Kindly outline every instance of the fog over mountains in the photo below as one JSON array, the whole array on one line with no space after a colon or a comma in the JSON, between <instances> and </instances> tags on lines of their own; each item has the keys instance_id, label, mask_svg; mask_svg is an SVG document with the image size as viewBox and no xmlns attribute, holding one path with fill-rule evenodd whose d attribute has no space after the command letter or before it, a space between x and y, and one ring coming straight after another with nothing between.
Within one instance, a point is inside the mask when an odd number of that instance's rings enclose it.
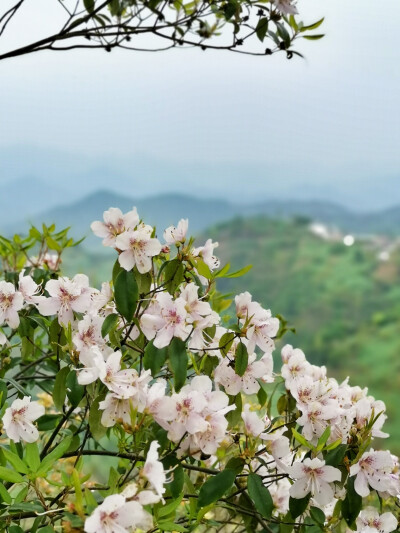
<instances>
[{"instance_id":1,"label":"fog over mountains","mask_svg":"<svg viewBox=\"0 0 400 533\"><path fill-rule=\"evenodd\" d=\"M136 205L141 216L159 228L174 224L181 218L189 218L192 233L197 233L218 222L241 216L264 215L273 218L300 216L335 226L347 232L397 234L400 230L400 177L361 179L338 175L337 180L330 180L323 174L318 178L319 169L296 168L296 162L291 173L287 170L292 163L285 161L285 176L278 165L264 165L260 163L216 162L189 163L184 160L168 161L139 155L123 158L113 158L106 155L100 158L23 145L0 149L0 183L2 190L0 197L0 233L26 232L29 223L56 223L58 227L71 226L74 236L88 235L91 221L101 218L104 210L113 205L127 211Z\"/></svg>"},{"instance_id":2,"label":"fog over mountains","mask_svg":"<svg viewBox=\"0 0 400 533\"><path fill-rule=\"evenodd\" d=\"M45 148L22 145L0 148L0 183L2 190L0 197L0 225L25 219L59 205L68 204L100 190L108 190L135 200L157 195L170 194L191 195L205 199L212 198L223 199L233 204L248 205L288 201L319 201L337 204L355 212L379 211L400 204L400 172L396 175L366 175L365 171L345 169L339 167L319 168L291 158L282 151L282 159L267 163L260 160L243 161L235 160L236 154L232 154L232 161L185 160L184 153L180 159L171 160L156 158L134 152L128 157L115 157L105 154L100 157Z\"/></svg>"},{"instance_id":3,"label":"fog over mountains","mask_svg":"<svg viewBox=\"0 0 400 533\"><path fill-rule=\"evenodd\" d=\"M71 234L77 238L87 235L86 246L98 245L98 241L91 235L90 223L95 220L102 219L102 212L110 207L118 207L123 211L129 211L134 204L138 209L140 215L146 222L156 226L159 231L170 225L177 223L180 218L189 218L191 233L196 234L217 223L237 217L245 218L260 215L272 218L282 218L303 217L337 227L345 232L353 232L361 234L382 233L393 235L400 233L400 207L369 213L354 213L339 205L330 202L316 201L279 200L248 204L241 204L215 199L203 199L188 195L172 193L140 198L119 195L111 191L101 190L69 203L57 205L56 200L61 200L59 191L55 188L48 191L55 199L46 210L40 211L40 196L32 194L35 199L36 212L27 217L21 208L14 214L14 221L5 220L2 212L1 230L2 234L22 233L26 232L30 223L40 226L42 222L49 224L54 223L60 229L71 225ZM21 202L31 190L27 185L20 197ZM18 214L20 219L15 219Z\"/></svg>"}]
</instances>

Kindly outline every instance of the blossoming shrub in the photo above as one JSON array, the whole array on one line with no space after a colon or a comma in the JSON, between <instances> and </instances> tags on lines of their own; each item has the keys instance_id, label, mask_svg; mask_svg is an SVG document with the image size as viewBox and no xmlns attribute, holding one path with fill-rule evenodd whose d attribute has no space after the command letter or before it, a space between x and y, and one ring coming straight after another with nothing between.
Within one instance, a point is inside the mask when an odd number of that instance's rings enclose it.
<instances>
[{"instance_id":1,"label":"blossoming shrub","mask_svg":"<svg viewBox=\"0 0 400 533\"><path fill-rule=\"evenodd\" d=\"M4 278L0 283L1 360L0 393L2 428L0 447L0 520L2 531L116 533L137 531L322 532L395 532L399 489L398 459L388 451L370 447L374 438L381 449L386 407L361 388L328 377L325 367L310 365L302 351L279 341L289 327L245 293L235 296L233 317L226 316L232 302L215 290L218 278L239 276L247 270L231 274L229 264L221 268L213 250L218 246L210 240L198 248L187 236L188 220L166 229L162 238L157 238L154 228L143 223L135 209L125 214L113 207L92 228L106 246L115 248L117 257L110 282L104 282L100 290L91 287L84 273L67 279L59 272L63 249L76 244L64 232L56 233L54 227L32 228L28 238L0 239ZM276 340L282 343L281 356L273 355Z\"/></svg>"}]
</instances>

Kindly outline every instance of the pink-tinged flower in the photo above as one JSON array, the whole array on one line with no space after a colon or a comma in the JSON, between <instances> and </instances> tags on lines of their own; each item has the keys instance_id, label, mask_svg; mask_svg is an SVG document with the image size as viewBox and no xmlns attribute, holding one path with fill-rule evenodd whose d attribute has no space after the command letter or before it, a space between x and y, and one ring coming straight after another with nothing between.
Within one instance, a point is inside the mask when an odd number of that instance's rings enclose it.
<instances>
[{"instance_id":1,"label":"pink-tinged flower","mask_svg":"<svg viewBox=\"0 0 400 533\"><path fill-rule=\"evenodd\" d=\"M292 14L298 14L298 11L295 5L294 6L292 0L273 0L273 3L278 11L285 15Z\"/></svg>"},{"instance_id":2,"label":"pink-tinged flower","mask_svg":"<svg viewBox=\"0 0 400 533\"><path fill-rule=\"evenodd\" d=\"M20 440L31 443L39 439L39 434L37 429L32 422L46 413L44 406L35 401L31 402L31 398L26 396L22 399L18 399L14 400L10 407L6 409L5 413L2 419L7 436L15 442L20 442Z\"/></svg>"},{"instance_id":3,"label":"pink-tinged flower","mask_svg":"<svg viewBox=\"0 0 400 533\"><path fill-rule=\"evenodd\" d=\"M166 243L170 245L173 244L180 244L185 241L188 228L188 219L181 219L176 227L172 226L168 227L164 232L164 239Z\"/></svg>"},{"instance_id":4,"label":"pink-tinged flower","mask_svg":"<svg viewBox=\"0 0 400 533\"><path fill-rule=\"evenodd\" d=\"M0 332L0 347L4 346L8 341L8 340L5 334L1 331Z\"/></svg>"},{"instance_id":5,"label":"pink-tinged flower","mask_svg":"<svg viewBox=\"0 0 400 533\"><path fill-rule=\"evenodd\" d=\"M61 277L56 280L49 280L46 284L46 289L50 296L49 298L43 297L37 297L36 302L40 313L45 316L58 314L58 320L61 325L67 325L70 321L72 324L74 317L74 312L84 313L89 310L91 303L91 292L89 286L89 280L87 276L83 274L77 274L71 279L65 277Z\"/></svg>"},{"instance_id":6,"label":"pink-tinged flower","mask_svg":"<svg viewBox=\"0 0 400 533\"><path fill-rule=\"evenodd\" d=\"M289 357L286 362L282 367L281 373L285 381L286 388L289 389L291 385L294 380L299 379L308 374L309 370L310 364L306 359L304 353L299 349L295 349Z\"/></svg>"},{"instance_id":7,"label":"pink-tinged flower","mask_svg":"<svg viewBox=\"0 0 400 533\"><path fill-rule=\"evenodd\" d=\"M297 499L302 499L310 493L315 500L320 505L326 505L332 501L334 497L334 491L331 484L336 481L341 481L341 473L339 469L325 465L325 462L317 458L312 459L307 458L302 462L296 462L293 466L288 469L290 476L296 480L290 489L290 497Z\"/></svg>"},{"instance_id":8,"label":"pink-tinged flower","mask_svg":"<svg viewBox=\"0 0 400 533\"><path fill-rule=\"evenodd\" d=\"M135 265L141 274L149 272L152 267L152 257L157 256L161 251L161 244L157 239L151 237L153 229L152 226L138 226L136 231L127 231L117 237L116 242L116 247L122 251L118 258L121 267L128 271L132 270Z\"/></svg>"},{"instance_id":9,"label":"pink-tinged flower","mask_svg":"<svg viewBox=\"0 0 400 533\"><path fill-rule=\"evenodd\" d=\"M19 289L24 299L28 303L35 303L37 296L40 290L40 288L32 278L30 275L25 276L23 271L19 275Z\"/></svg>"},{"instance_id":10,"label":"pink-tinged flower","mask_svg":"<svg viewBox=\"0 0 400 533\"><path fill-rule=\"evenodd\" d=\"M370 487L380 492L386 492L394 496L398 493L398 487L392 475L391 475L395 465L392 457L389 451L375 451L372 449L363 454L359 461L350 467L350 476L356 475L354 487L356 492L363 497L370 495Z\"/></svg>"},{"instance_id":11,"label":"pink-tinged flower","mask_svg":"<svg viewBox=\"0 0 400 533\"><path fill-rule=\"evenodd\" d=\"M135 386L135 382L138 377L137 371L134 369L129 369L121 370L121 363L122 353L119 351L115 351L108 356L104 366L100 370L99 376L101 380L107 387L111 391L122 398L128 398L133 396L137 391L137 387Z\"/></svg>"},{"instance_id":12,"label":"pink-tinged flower","mask_svg":"<svg viewBox=\"0 0 400 533\"><path fill-rule=\"evenodd\" d=\"M146 511L145 511L140 503L136 501L126 501L126 498L121 494L115 494L105 498L102 504L97 507L89 517L85 520L84 531L87 533L131 533L133 530L140 529L147 531L152 528L152 516Z\"/></svg>"},{"instance_id":13,"label":"pink-tinged flower","mask_svg":"<svg viewBox=\"0 0 400 533\"><path fill-rule=\"evenodd\" d=\"M266 442L265 446L267 447L269 453L276 459L281 459L287 456L292 453L290 449L290 442L288 438L283 434L287 433L287 426L278 428L274 428L268 433L262 433L261 438Z\"/></svg>"},{"instance_id":14,"label":"pink-tinged flower","mask_svg":"<svg viewBox=\"0 0 400 533\"><path fill-rule=\"evenodd\" d=\"M279 329L279 320L273 317L270 310L263 309L258 302L253 302L251 294L247 292L239 294L235 297L236 309L236 313L242 325L246 325L247 329L246 336L249 341L248 348L249 353L253 353L257 345L265 352L271 353L275 347L272 338L275 337Z\"/></svg>"},{"instance_id":15,"label":"pink-tinged flower","mask_svg":"<svg viewBox=\"0 0 400 533\"><path fill-rule=\"evenodd\" d=\"M78 322L78 331L73 336L72 340L77 350L81 353L90 349L95 346L105 346L105 340L101 334L101 328L104 321L104 318L97 316L85 315L82 320Z\"/></svg>"},{"instance_id":16,"label":"pink-tinged flower","mask_svg":"<svg viewBox=\"0 0 400 533\"><path fill-rule=\"evenodd\" d=\"M185 306L185 300L182 298L173 299L169 293L161 293L157 295L156 303L149 308L149 312L143 314L140 321L141 329L148 340L154 339L154 346L161 349L169 344L174 336L184 340L188 337L191 331L191 327L186 323L187 313Z\"/></svg>"},{"instance_id":17,"label":"pink-tinged flower","mask_svg":"<svg viewBox=\"0 0 400 533\"><path fill-rule=\"evenodd\" d=\"M241 415L244 422L245 430L246 434L256 437L260 436L260 435L265 429L267 424L270 422L268 418L265 420L260 419L256 413L250 411L250 405L245 403L244 409Z\"/></svg>"},{"instance_id":18,"label":"pink-tinged flower","mask_svg":"<svg viewBox=\"0 0 400 533\"><path fill-rule=\"evenodd\" d=\"M330 424L329 421L335 418L343 412L335 401L331 401L325 405L317 401L313 401L305 406L299 405L302 415L301 417L297 419L297 423L303 427L302 433L307 440L313 443L318 439Z\"/></svg>"},{"instance_id":19,"label":"pink-tinged flower","mask_svg":"<svg viewBox=\"0 0 400 533\"><path fill-rule=\"evenodd\" d=\"M277 481L277 482L269 485L269 489L273 502L274 506L278 513L284 515L288 512L289 508L289 490L291 486L289 481L286 477Z\"/></svg>"},{"instance_id":20,"label":"pink-tinged flower","mask_svg":"<svg viewBox=\"0 0 400 533\"><path fill-rule=\"evenodd\" d=\"M390 533L397 529L398 522L396 518L392 513L388 512L379 515L378 511L374 508L370 507L362 511L356 520L357 532L362 533Z\"/></svg>"},{"instance_id":21,"label":"pink-tinged flower","mask_svg":"<svg viewBox=\"0 0 400 533\"><path fill-rule=\"evenodd\" d=\"M213 254L214 249L219 246L218 242L213 243L211 239L208 239L204 246L195 248L192 253L194 257L200 257L204 262L210 269L212 271L220 266L220 260L215 256Z\"/></svg>"},{"instance_id":22,"label":"pink-tinged flower","mask_svg":"<svg viewBox=\"0 0 400 533\"><path fill-rule=\"evenodd\" d=\"M215 369L215 382L223 386L228 394L235 395L242 391L246 394L256 394L260 388L259 380L270 383L274 381L272 374L273 364L272 354L266 354L256 362L256 354L249 355L248 365L243 376L238 376L232 367L228 358L224 358Z\"/></svg>"},{"instance_id":23,"label":"pink-tinged flower","mask_svg":"<svg viewBox=\"0 0 400 533\"><path fill-rule=\"evenodd\" d=\"M139 217L135 206L133 210L125 214L123 214L119 208L110 208L109 210L104 212L103 216L104 222L96 221L91 224L91 228L95 235L103 239L103 246L116 247L116 238L125 231L133 230L139 223Z\"/></svg>"},{"instance_id":24,"label":"pink-tinged flower","mask_svg":"<svg viewBox=\"0 0 400 533\"><path fill-rule=\"evenodd\" d=\"M99 403L99 409L103 411L101 419L101 424L105 427L112 427L118 422L130 425L131 423L131 409L133 409L133 403L132 398L122 398L112 393L108 393L105 399Z\"/></svg>"},{"instance_id":25,"label":"pink-tinged flower","mask_svg":"<svg viewBox=\"0 0 400 533\"><path fill-rule=\"evenodd\" d=\"M4 281L0 281L0 324L6 323L10 328L15 329L19 326L20 321L18 311L22 309L23 305L23 295L18 291L16 291L14 286L12 283Z\"/></svg>"},{"instance_id":26,"label":"pink-tinged flower","mask_svg":"<svg viewBox=\"0 0 400 533\"><path fill-rule=\"evenodd\" d=\"M163 465L159 459L158 451L157 451L160 446L157 441L152 441L152 442L146 456L146 460L143 468L140 474L147 479L154 490L161 500L165 490L164 485L167 481L166 476Z\"/></svg>"}]
</instances>

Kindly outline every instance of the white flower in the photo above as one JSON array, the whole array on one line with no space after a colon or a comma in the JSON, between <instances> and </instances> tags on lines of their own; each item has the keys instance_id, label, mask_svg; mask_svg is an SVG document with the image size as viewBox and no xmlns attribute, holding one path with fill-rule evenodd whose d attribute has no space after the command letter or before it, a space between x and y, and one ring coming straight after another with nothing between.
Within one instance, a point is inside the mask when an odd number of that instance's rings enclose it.
<instances>
[{"instance_id":1,"label":"white flower","mask_svg":"<svg viewBox=\"0 0 400 533\"><path fill-rule=\"evenodd\" d=\"M277 511L281 514L286 514L289 509L289 490L291 486L287 478L282 478L284 479L280 479L275 483L270 485L269 490L275 507Z\"/></svg>"},{"instance_id":2,"label":"white flower","mask_svg":"<svg viewBox=\"0 0 400 533\"><path fill-rule=\"evenodd\" d=\"M133 210L125 214L122 214L121 210L117 208L111 208L103 213L104 222L96 221L91 224L91 228L96 236L103 238L103 245L108 246L115 247L117 236L128 230L133 230L139 223L139 217L135 206Z\"/></svg>"},{"instance_id":3,"label":"white flower","mask_svg":"<svg viewBox=\"0 0 400 533\"><path fill-rule=\"evenodd\" d=\"M228 357L224 358L215 369L215 382L221 384L229 395L235 395L242 391L246 394L256 394L260 388L258 380L265 382L273 382L272 372L273 366L273 362L272 355L268 353L256 362L256 354L249 355L248 361L248 365L243 376L238 376L230 365Z\"/></svg>"},{"instance_id":4,"label":"white flower","mask_svg":"<svg viewBox=\"0 0 400 533\"><path fill-rule=\"evenodd\" d=\"M331 466L326 466L325 462L317 458L311 459L307 458L302 462L296 462L293 466L288 469L290 476L296 480L289 490L291 498L301 499L310 493L319 505L326 505L332 501L334 497L334 491L330 483L341 480L341 474L340 470Z\"/></svg>"},{"instance_id":5,"label":"white flower","mask_svg":"<svg viewBox=\"0 0 400 533\"><path fill-rule=\"evenodd\" d=\"M297 8L292 4L292 0L273 0L273 4L274 4L277 10L286 15L289 14L297 14L298 12Z\"/></svg>"},{"instance_id":6,"label":"white flower","mask_svg":"<svg viewBox=\"0 0 400 533\"><path fill-rule=\"evenodd\" d=\"M185 241L188 228L188 219L181 219L176 227L172 226L168 227L164 232L164 239L166 243L170 245L173 244L179 244Z\"/></svg>"},{"instance_id":7,"label":"white flower","mask_svg":"<svg viewBox=\"0 0 400 533\"><path fill-rule=\"evenodd\" d=\"M164 485L166 482L166 474L164 470L163 464L159 460L158 451L157 451L160 446L157 441L152 441L149 449L147 454L145 463L141 473L150 483L153 488L159 497L162 499L162 496L165 491Z\"/></svg>"},{"instance_id":8,"label":"white flower","mask_svg":"<svg viewBox=\"0 0 400 533\"><path fill-rule=\"evenodd\" d=\"M157 295L156 303L149 308L147 313L144 313L140 321L142 331L149 341L155 337L154 346L158 348L162 348L170 344L173 337L177 337L184 341L189 335L191 330L190 326L186 323L187 312L185 307L186 303L184 299L180 297L174 300L169 293L161 293Z\"/></svg>"},{"instance_id":9,"label":"white flower","mask_svg":"<svg viewBox=\"0 0 400 533\"><path fill-rule=\"evenodd\" d=\"M107 387L112 392L122 398L129 398L137 393L136 381L138 377L138 372L134 369L127 369L121 370L121 362L122 354L119 350L111 353L107 358L104 367L102 366L100 370L99 376L101 380ZM151 379L150 371L145 371L142 376L148 379Z\"/></svg>"},{"instance_id":10,"label":"white flower","mask_svg":"<svg viewBox=\"0 0 400 533\"><path fill-rule=\"evenodd\" d=\"M123 233L116 238L116 246L121 252L118 258L121 267L128 271L132 270L135 265L141 274L149 272L152 267L152 262L151 258L157 255L161 252L161 243L155 238L150 237L154 228L142 225L136 231L127 231Z\"/></svg>"},{"instance_id":11,"label":"white flower","mask_svg":"<svg viewBox=\"0 0 400 533\"><path fill-rule=\"evenodd\" d=\"M79 360L85 367L77 369L77 380L80 385L86 385L91 383L95 381L102 375L106 374L106 364L103 356L98 347L94 346L89 349L82 351L79 356Z\"/></svg>"},{"instance_id":12,"label":"white flower","mask_svg":"<svg viewBox=\"0 0 400 533\"><path fill-rule=\"evenodd\" d=\"M266 425L269 421L269 419L263 420L258 417L257 413L249 411L251 406L249 404L245 404L244 409L241 415L244 422L245 428L245 432L249 435L253 435L251 436L258 437L265 429Z\"/></svg>"},{"instance_id":13,"label":"white flower","mask_svg":"<svg viewBox=\"0 0 400 533\"><path fill-rule=\"evenodd\" d=\"M389 512L383 513L381 516L375 508L370 507L362 511L356 520L357 532L362 533L372 533L376 532L381 533L390 533L396 530L398 524L397 520L393 514Z\"/></svg>"},{"instance_id":14,"label":"white flower","mask_svg":"<svg viewBox=\"0 0 400 533\"><path fill-rule=\"evenodd\" d=\"M192 252L194 257L200 257L204 262L210 269L212 272L216 268L218 268L220 264L220 260L215 256L213 254L214 249L219 246L218 242L213 243L211 239L208 239L205 244L205 245L201 247L195 248Z\"/></svg>"},{"instance_id":15,"label":"white flower","mask_svg":"<svg viewBox=\"0 0 400 533\"><path fill-rule=\"evenodd\" d=\"M25 276L23 271L19 275L19 290L23 296L25 301L28 303L35 303L36 297L40 289L40 288L32 278L30 275Z\"/></svg>"},{"instance_id":16,"label":"white flower","mask_svg":"<svg viewBox=\"0 0 400 533\"><path fill-rule=\"evenodd\" d=\"M112 393L108 393L105 399L99 403L99 409L103 411L101 419L101 424L105 427L113 427L118 421L128 425L131 425L131 408L133 408L133 403L131 398L124 399Z\"/></svg>"},{"instance_id":17,"label":"white flower","mask_svg":"<svg viewBox=\"0 0 400 533\"><path fill-rule=\"evenodd\" d=\"M61 277L56 280L52 279L47 282L45 287L50 296L49 298L43 297L37 297L36 302L40 313L45 316L58 314L58 320L61 325L66 325L70 322L72 323L74 317L73 312L85 313L89 310L91 303L91 293L89 287L89 280L87 276L83 274L77 274L71 279L65 277Z\"/></svg>"},{"instance_id":18,"label":"white flower","mask_svg":"<svg viewBox=\"0 0 400 533\"><path fill-rule=\"evenodd\" d=\"M0 281L0 324L5 323L13 329L15 329L19 326L20 320L17 312L23 308L23 295L18 291L16 291L14 286L12 283L4 281Z\"/></svg>"},{"instance_id":19,"label":"white flower","mask_svg":"<svg viewBox=\"0 0 400 533\"><path fill-rule=\"evenodd\" d=\"M139 528L145 531L149 530L152 526L152 516L146 511L145 511L140 503L136 501L126 501L126 498L121 494L115 494L105 498L102 504L97 507L93 512L91 516L86 519L84 529L85 533L130 533L133 528Z\"/></svg>"},{"instance_id":20,"label":"white flower","mask_svg":"<svg viewBox=\"0 0 400 533\"><path fill-rule=\"evenodd\" d=\"M82 320L78 322L78 331L73 336L72 340L77 350L81 353L91 349L92 347L105 345L105 340L101 334L101 329L104 319L98 316L85 315Z\"/></svg>"},{"instance_id":21,"label":"white flower","mask_svg":"<svg viewBox=\"0 0 400 533\"><path fill-rule=\"evenodd\" d=\"M236 313L242 325L247 324L247 329L246 336L249 341L248 348L248 353L253 353L256 345L258 346L265 352L271 353L275 347L272 338L275 337L279 329L279 320L273 317L270 310L264 310L258 302L253 302L251 294L247 292L239 294L235 297L236 309Z\"/></svg>"},{"instance_id":22,"label":"white flower","mask_svg":"<svg viewBox=\"0 0 400 533\"><path fill-rule=\"evenodd\" d=\"M39 437L38 429L31 423L34 421L45 413L45 407L35 401L31 402L31 398L26 396L22 399L18 399L14 400L10 407L6 409L5 413L2 419L7 436L15 442L20 442L20 440L31 443L36 441Z\"/></svg>"},{"instance_id":23,"label":"white flower","mask_svg":"<svg viewBox=\"0 0 400 533\"><path fill-rule=\"evenodd\" d=\"M363 497L368 496L371 488L381 492L387 492L393 496L397 494L397 485L391 474L395 465L392 457L389 451L375 451L372 449L363 454L359 461L350 467L350 476L356 475L354 487L356 492Z\"/></svg>"}]
</instances>

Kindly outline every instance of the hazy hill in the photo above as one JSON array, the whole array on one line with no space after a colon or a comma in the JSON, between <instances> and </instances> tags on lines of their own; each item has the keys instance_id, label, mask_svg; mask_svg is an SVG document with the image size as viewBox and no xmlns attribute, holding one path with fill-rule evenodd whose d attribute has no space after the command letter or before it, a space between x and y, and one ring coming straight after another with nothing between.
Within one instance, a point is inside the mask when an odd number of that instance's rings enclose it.
<instances>
[{"instance_id":1,"label":"hazy hill","mask_svg":"<svg viewBox=\"0 0 400 533\"><path fill-rule=\"evenodd\" d=\"M237 217L251 217L258 215L284 219L296 217L304 217L310 220L322 222L340 228L343 232L400 234L400 207L372 213L355 213L333 202L319 201L271 200L267 202L249 204L244 202L236 203L218 199L204 199L184 194L169 193L143 198L128 195L122 195L106 190L97 191L74 202L70 201L71 191L66 192L56 187L46 189L48 195L55 199L47 204L56 206L39 212L40 200L30 180L16 185L15 190L19 190L18 202L22 205L27 204L31 210L15 209L15 205L4 197L0 202L0 206L4 203L4 213L10 213L3 224L3 229L6 233L23 232L30 222L37 224L54 222L59 227L72 226L72 232L76 238L90 234L90 224L93 220L101 219L103 211L112 206L119 207L123 211L129 210L136 204L140 215L160 230L172 224L176 224L180 218L189 218L191 231L196 234L211 225ZM87 246L93 245L94 240L90 237L86 242ZM5 219L0 217L0 223Z\"/></svg>"}]
</instances>

